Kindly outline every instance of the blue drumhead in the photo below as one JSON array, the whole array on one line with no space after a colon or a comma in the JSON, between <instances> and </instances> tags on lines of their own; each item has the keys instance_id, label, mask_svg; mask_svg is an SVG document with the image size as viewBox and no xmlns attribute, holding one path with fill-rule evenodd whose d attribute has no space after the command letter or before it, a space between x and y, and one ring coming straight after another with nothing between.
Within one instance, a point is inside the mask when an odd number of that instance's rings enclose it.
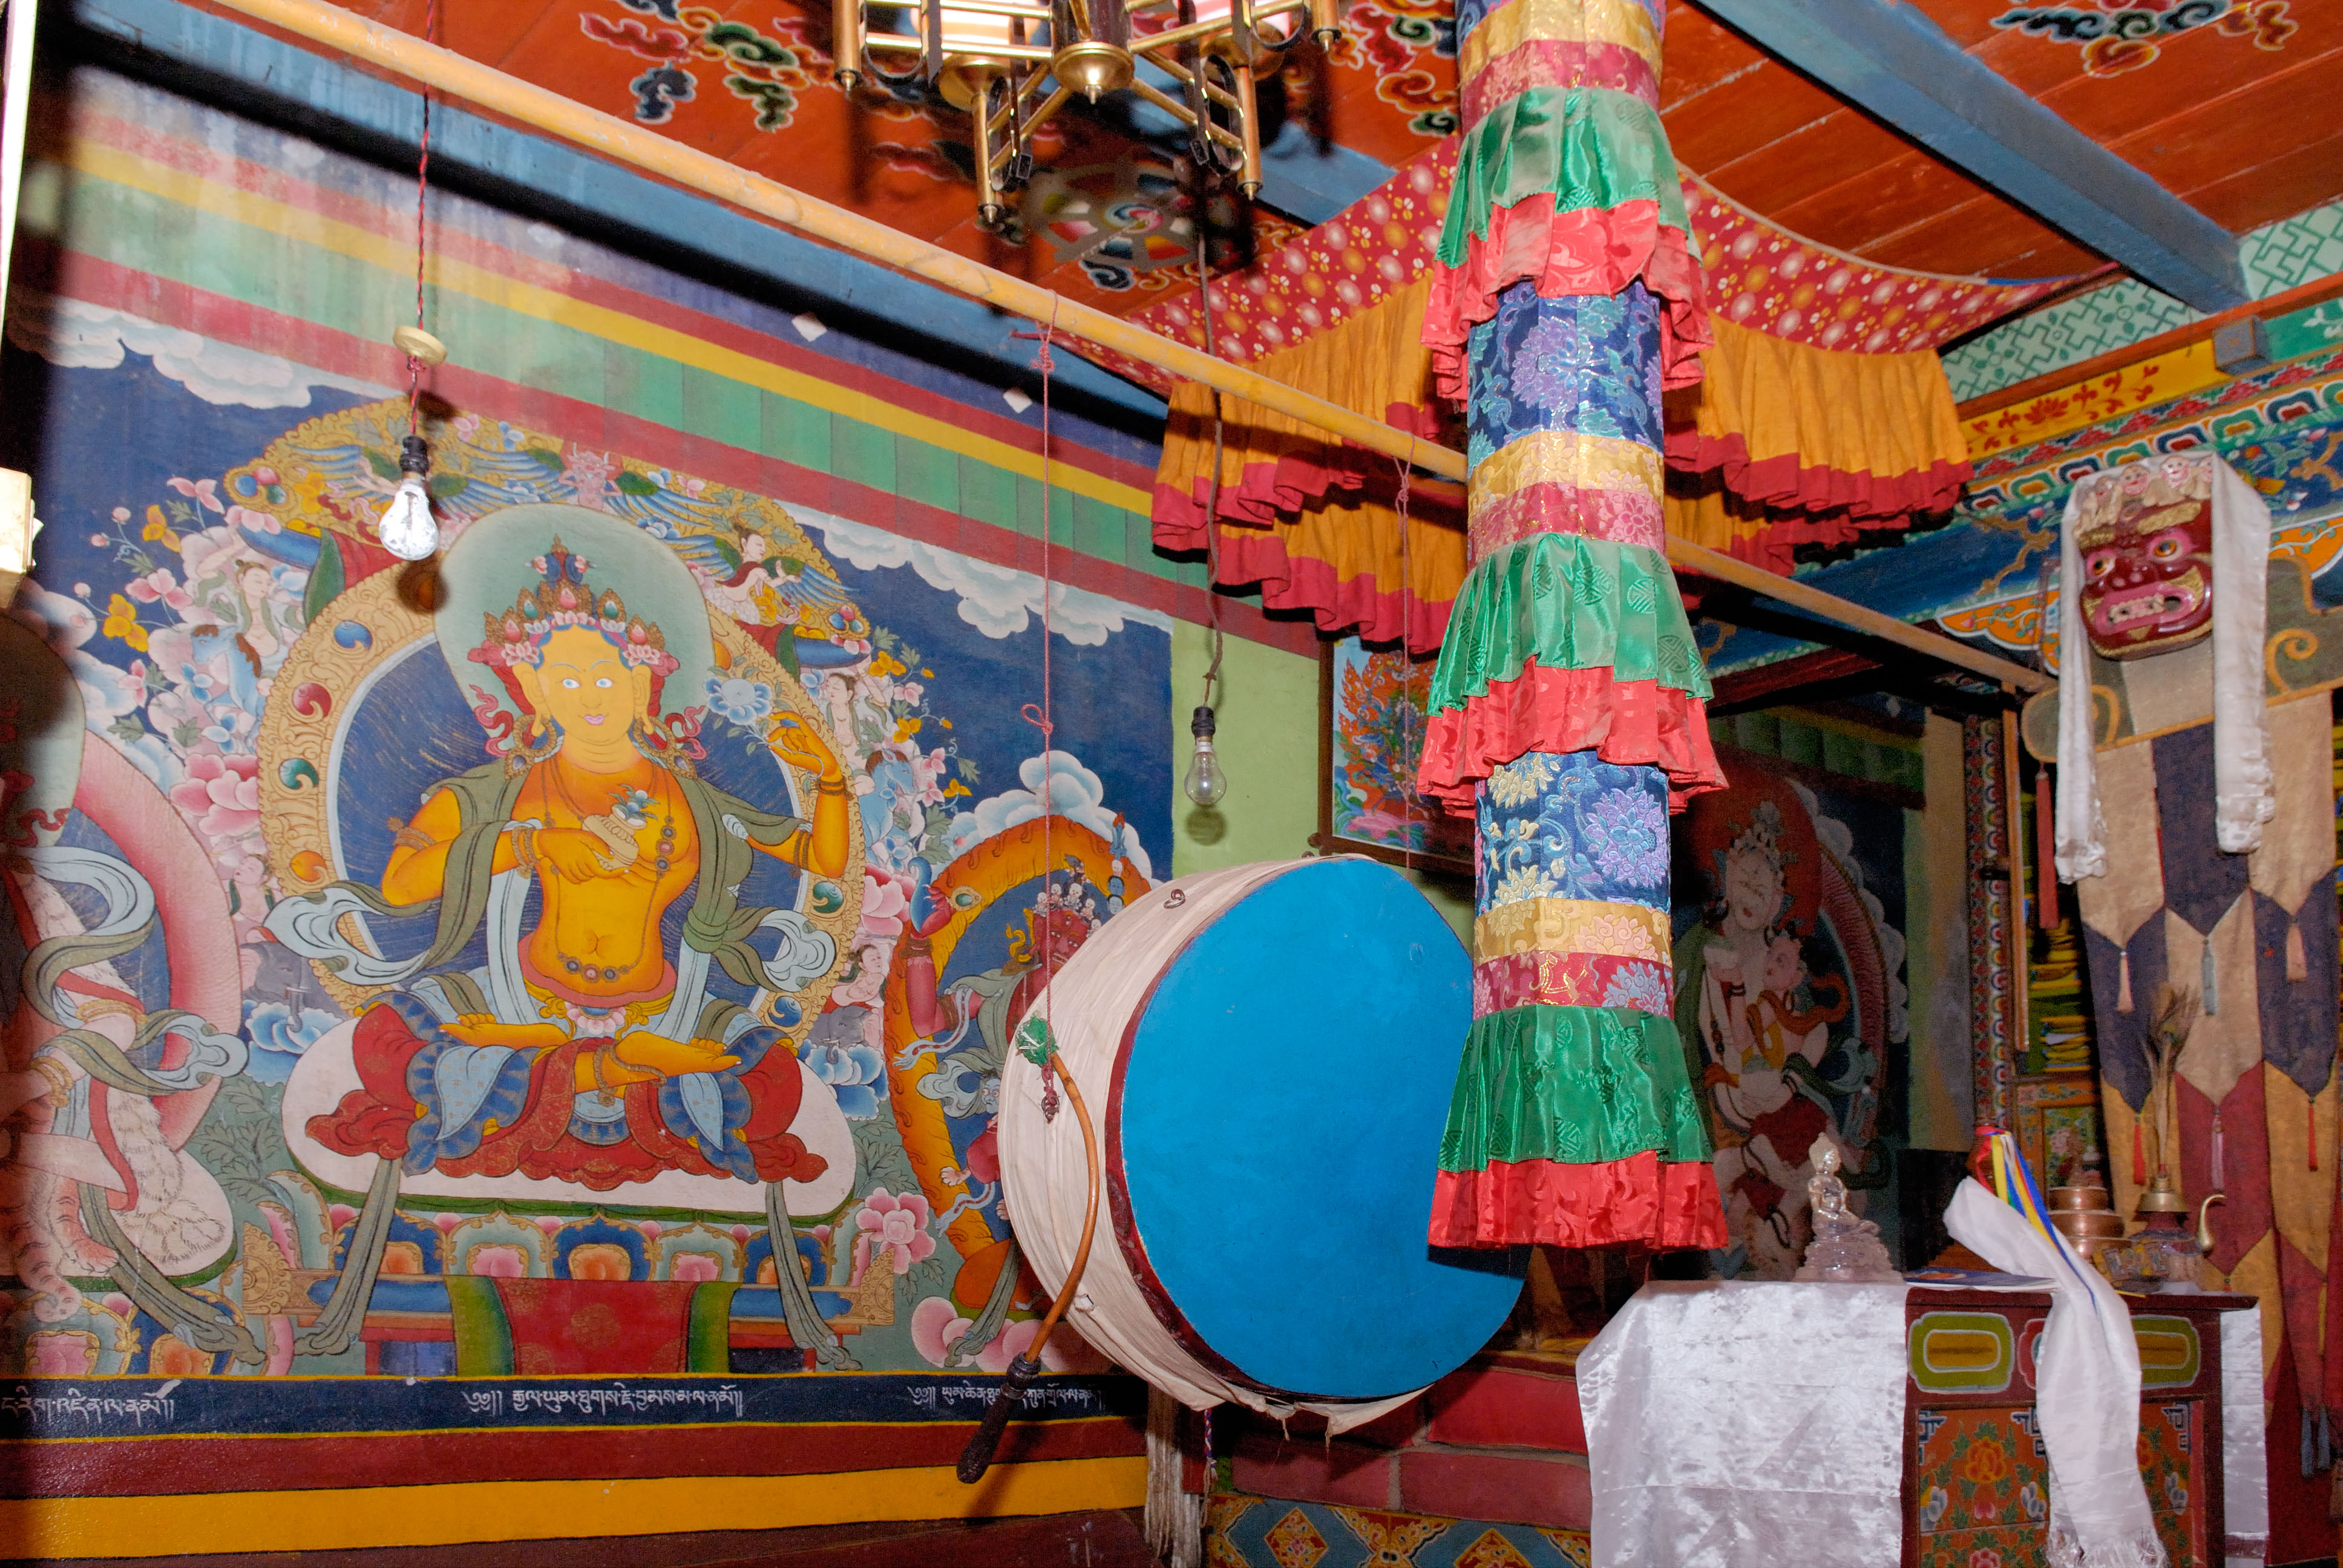
<instances>
[{"instance_id":1,"label":"blue drumhead","mask_svg":"<svg viewBox=\"0 0 2343 1568\"><path fill-rule=\"evenodd\" d=\"M1308 861L1261 886L1193 935L1163 973L1131 1028L1111 1121L1120 1153L1120 1197L1145 1258L1133 1272L1161 1310L1170 1304L1188 1348L1259 1387L1297 1396L1370 1400L1428 1384L1478 1350L1503 1322L1520 1290L1507 1253L1433 1252L1426 1241L1438 1147L1471 1011L1470 960L1452 929L1399 872L1370 860Z\"/></svg>"}]
</instances>

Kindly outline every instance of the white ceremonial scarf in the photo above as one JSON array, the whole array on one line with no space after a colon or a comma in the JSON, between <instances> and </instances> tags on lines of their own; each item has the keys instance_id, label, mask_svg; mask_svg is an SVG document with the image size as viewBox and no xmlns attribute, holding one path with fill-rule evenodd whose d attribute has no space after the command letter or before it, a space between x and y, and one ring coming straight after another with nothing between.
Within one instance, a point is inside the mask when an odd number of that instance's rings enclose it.
<instances>
[{"instance_id":1,"label":"white ceremonial scarf","mask_svg":"<svg viewBox=\"0 0 2343 1568\"><path fill-rule=\"evenodd\" d=\"M2049 1536L2046 1557L2052 1568L2163 1568L2167 1562L2137 1464L2141 1371L2129 1311L2109 1283L2061 1238L2040 1231L1974 1180L1962 1181L1945 1216L1952 1237L2003 1271L2051 1279L2055 1300L2036 1352L2037 1420L2049 1461Z\"/></svg>"},{"instance_id":2,"label":"white ceremonial scarf","mask_svg":"<svg viewBox=\"0 0 2343 1568\"><path fill-rule=\"evenodd\" d=\"M2079 480L2070 493L2060 530L2059 689L2056 797L2056 863L2060 880L2067 882L2105 875L2107 830L2097 786L2090 652L2079 606L2081 568L2077 520L2092 500L2127 488L2157 486L2179 495L2207 496L2211 503L2213 696L2217 842L2226 853L2244 853L2258 848L2276 809L2269 766L2263 668L2270 521L2263 498L2218 456L2205 451L2147 459Z\"/></svg>"}]
</instances>

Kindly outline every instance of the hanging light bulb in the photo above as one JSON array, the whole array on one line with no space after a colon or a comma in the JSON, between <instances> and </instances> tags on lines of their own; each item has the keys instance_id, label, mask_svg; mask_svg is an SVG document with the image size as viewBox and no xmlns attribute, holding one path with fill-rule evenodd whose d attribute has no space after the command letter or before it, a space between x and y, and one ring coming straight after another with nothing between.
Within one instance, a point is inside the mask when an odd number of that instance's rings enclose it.
<instances>
[{"instance_id":1,"label":"hanging light bulb","mask_svg":"<svg viewBox=\"0 0 2343 1568\"><path fill-rule=\"evenodd\" d=\"M1202 705L1194 709L1190 730L1195 739L1192 760L1182 785L1187 797L1199 806L1213 807L1224 797L1228 788L1227 775L1217 759L1213 740L1217 729L1213 708Z\"/></svg>"},{"instance_id":2,"label":"hanging light bulb","mask_svg":"<svg viewBox=\"0 0 2343 1568\"><path fill-rule=\"evenodd\" d=\"M411 434L403 438L400 466L404 475L378 524L378 535L383 547L395 556L408 561L429 558L438 548L439 535L425 480L429 467L427 443L419 435Z\"/></svg>"}]
</instances>

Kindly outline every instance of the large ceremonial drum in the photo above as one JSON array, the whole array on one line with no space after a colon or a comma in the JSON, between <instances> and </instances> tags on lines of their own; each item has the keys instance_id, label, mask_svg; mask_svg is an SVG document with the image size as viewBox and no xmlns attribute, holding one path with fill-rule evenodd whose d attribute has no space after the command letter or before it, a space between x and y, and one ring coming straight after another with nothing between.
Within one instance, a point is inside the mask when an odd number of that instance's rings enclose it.
<instances>
[{"instance_id":1,"label":"large ceremonial drum","mask_svg":"<svg viewBox=\"0 0 2343 1568\"><path fill-rule=\"evenodd\" d=\"M1472 1012L1470 960L1454 932L1403 876L1369 859L1343 858L1252 864L1184 878L1151 891L1107 923L1069 961L1028 1018L1044 1016L1097 1126L1105 1174L1098 1236L1067 1322L1102 1353L1195 1409L1230 1399L1271 1412L1318 1409L1339 1429L1373 1416L1460 1364L1499 1328L1519 1292L1518 1260L1504 1253L1433 1251L1425 1238L1446 1108ZM1011 1224L1041 1281L1054 1292L1065 1277L1081 1229L1087 1184L1083 1136L1065 1095L1046 1117L1041 1070L1014 1051L1003 1073L1000 1137Z\"/></svg>"}]
</instances>

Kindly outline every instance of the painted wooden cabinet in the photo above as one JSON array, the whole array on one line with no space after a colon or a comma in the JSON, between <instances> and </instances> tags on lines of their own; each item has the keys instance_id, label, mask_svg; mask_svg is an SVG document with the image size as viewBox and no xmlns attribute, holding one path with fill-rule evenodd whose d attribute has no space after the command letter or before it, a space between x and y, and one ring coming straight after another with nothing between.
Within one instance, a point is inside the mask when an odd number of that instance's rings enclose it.
<instances>
[{"instance_id":1,"label":"painted wooden cabinet","mask_svg":"<svg viewBox=\"0 0 2343 1568\"><path fill-rule=\"evenodd\" d=\"M1904 1464L1904 1568L2042 1568L2046 1562L2048 1461L2035 1416L2036 1351L2052 1303L2048 1293L1915 1289L1907 1299L1909 1375ZM2224 1535L2220 1313L2254 1307L2249 1295L2128 1296L2143 1372L2139 1455L2148 1499L2172 1568L2219 1568Z\"/></svg>"}]
</instances>

